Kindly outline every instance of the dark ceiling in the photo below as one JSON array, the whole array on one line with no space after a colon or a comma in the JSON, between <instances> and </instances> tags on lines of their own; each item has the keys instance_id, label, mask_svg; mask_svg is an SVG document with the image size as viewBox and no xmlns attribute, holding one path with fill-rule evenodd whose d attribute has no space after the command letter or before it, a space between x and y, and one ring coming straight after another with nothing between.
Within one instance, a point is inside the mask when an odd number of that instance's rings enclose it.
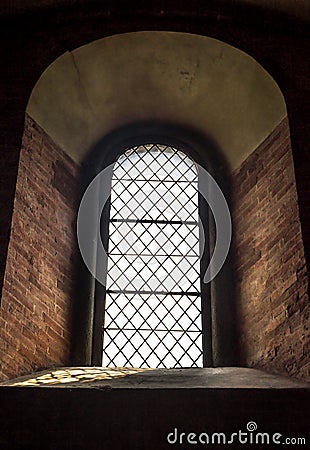
<instances>
[{"instance_id":1,"label":"dark ceiling","mask_svg":"<svg viewBox=\"0 0 310 450\"><path fill-rule=\"evenodd\" d=\"M105 9L122 9L125 5L129 6L128 2L116 0L112 1L86 0L2 0L0 4L0 15L13 15L22 13L49 9L61 6L68 8L79 6L89 7L99 5ZM205 8L211 3L220 6L224 4L249 5L268 11L277 11L289 16L304 21L308 21L310 16L310 4L309 0L215 0L217 1L200 2ZM154 3L160 8L164 10L168 7L170 2L159 0Z\"/></svg>"}]
</instances>

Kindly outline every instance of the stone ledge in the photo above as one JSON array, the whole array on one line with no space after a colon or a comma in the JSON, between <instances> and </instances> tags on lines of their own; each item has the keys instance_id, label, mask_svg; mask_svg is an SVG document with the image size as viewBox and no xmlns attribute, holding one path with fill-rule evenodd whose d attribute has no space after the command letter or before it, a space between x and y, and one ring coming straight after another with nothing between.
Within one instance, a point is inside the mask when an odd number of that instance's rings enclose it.
<instances>
[{"instance_id":1,"label":"stone ledge","mask_svg":"<svg viewBox=\"0 0 310 450\"><path fill-rule=\"evenodd\" d=\"M17 387L56 387L110 389L184 389L303 389L310 389L310 384L305 382L282 376L267 373L258 369L235 367L207 368L156 369L118 368L92 367L62 367L57 369L47 370L0 383L0 388L4 386Z\"/></svg>"}]
</instances>

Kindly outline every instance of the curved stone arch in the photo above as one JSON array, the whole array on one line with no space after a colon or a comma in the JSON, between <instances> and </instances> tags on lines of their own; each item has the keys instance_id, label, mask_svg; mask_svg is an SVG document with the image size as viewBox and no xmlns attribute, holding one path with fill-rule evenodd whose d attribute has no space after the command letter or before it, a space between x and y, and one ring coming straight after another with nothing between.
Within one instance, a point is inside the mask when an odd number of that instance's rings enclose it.
<instances>
[{"instance_id":1,"label":"curved stone arch","mask_svg":"<svg viewBox=\"0 0 310 450\"><path fill-rule=\"evenodd\" d=\"M153 31L129 33L104 38L64 54L48 67L35 85L27 107L27 113L52 140L60 148L78 165L89 161L93 151L112 135L119 136L120 131L143 123L160 125L192 133L194 141L199 136L213 145L198 149L199 156L206 160L214 145L233 172L238 171L244 161L277 129L282 126L286 113L286 106L279 87L270 75L249 55L223 42L207 37L183 33ZM229 314L223 314L223 305L231 298L233 282L226 282L222 272L211 288L215 300L211 318L216 325L212 332L214 336L214 364L218 366L236 364L236 359L231 360L231 339L223 338L226 331L230 332L235 323ZM83 289L79 293L79 297L87 310L83 311L83 325L78 334L83 343L77 343L79 364L90 364L92 348L93 293L92 287L83 281ZM292 189L292 202L295 209L295 180L290 178ZM247 304L251 294L251 286L247 279L249 291L244 290ZM287 122L284 121L285 139L289 141ZM272 147L271 159L279 158ZM288 166L293 167L290 158ZM291 159L290 147L287 152ZM271 138L277 140L277 134ZM249 360L250 365L256 360Z\"/></svg>"},{"instance_id":2,"label":"curved stone arch","mask_svg":"<svg viewBox=\"0 0 310 450\"><path fill-rule=\"evenodd\" d=\"M156 124L192 131L194 136L206 137L205 142L212 143L231 171L240 165L278 125L286 115L286 106L280 89L271 76L249 55L221 41L199 35L171 32L146 31L120 34L101 39L64 54L47 68L34 87L27 108L27 113L76 163L81 164L91 158L93 148L100 147L103 138L117 135L118 131L139 123ZM219 365L235 364L236 360L231 351L232 321L227 324L218 318L230 315L223 308L228 292L215 286L229 285L226 281L230 276L223 270L212 289L216 292L216 306L213 312L214 333L214 364ZM77 344L79 355L85 355L79 363L90 363L92 351L92 298L81 316L87 317L86 324L82 324L84 340ZM201 157L206 161L213 146L207 145L206 150L200 146Z\"/></svg>"},{"instance_id":3,"label":"curved stone arch","mask_svg":"<svg viewBox=\"0 0 310 450\"><path fill-rule=\"evenodd\" d=\"M47 133L67 153L77 162L83 161L89 151L103 136L125 125L143 121L158 121L191 127L214 140L223 153L232 169L236 167L264 140L286 115L286 107L281 91L271 76L249 55L223 42L203 36L174 32L147 31L120 34L100 39L61 56L45 70L33 89L26 111Z\"/></svg>"}]
</instances>

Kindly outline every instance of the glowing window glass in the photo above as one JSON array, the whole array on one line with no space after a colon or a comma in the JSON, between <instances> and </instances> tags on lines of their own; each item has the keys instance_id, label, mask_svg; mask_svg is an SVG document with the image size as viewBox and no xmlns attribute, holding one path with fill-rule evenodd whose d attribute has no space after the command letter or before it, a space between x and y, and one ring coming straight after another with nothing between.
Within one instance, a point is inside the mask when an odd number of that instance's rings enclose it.
<instances>
[{"instance_id":1,"label":"glowing window glass","mask_svg":"<svg viewBox=\"0 0 310 450\"><path fill-rule=\"evenodd\" d=\"M198 176L194 162L187 155L170 146L149 144L132 148L121 155L115 164L112 180L108 251L108 269L103 334L103 366L136 367L203 367L199 242L198 209Z\"/></svg>"}]
</instances>

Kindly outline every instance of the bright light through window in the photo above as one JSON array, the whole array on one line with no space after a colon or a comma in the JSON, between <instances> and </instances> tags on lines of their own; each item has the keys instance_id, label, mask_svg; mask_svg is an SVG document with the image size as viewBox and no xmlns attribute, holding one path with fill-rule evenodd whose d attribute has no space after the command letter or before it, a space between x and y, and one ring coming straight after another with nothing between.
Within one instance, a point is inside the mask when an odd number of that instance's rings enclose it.
<instances>
[{"instance_id":1,"label":"bright light through window","mask_svg":"<svg viewBox=\"0 0 310 450\"><path fill-rule=\"evenodd\" d=\"M120 157L115 165L112 181L108 252L108 268L104 323L103 346L103 366L168 368L177 367L203 367L199 243L198 210L198 178L195 164L190 158L180 151L168 146L150 144L132 148Z\"/></svg>"}]
</instances>

